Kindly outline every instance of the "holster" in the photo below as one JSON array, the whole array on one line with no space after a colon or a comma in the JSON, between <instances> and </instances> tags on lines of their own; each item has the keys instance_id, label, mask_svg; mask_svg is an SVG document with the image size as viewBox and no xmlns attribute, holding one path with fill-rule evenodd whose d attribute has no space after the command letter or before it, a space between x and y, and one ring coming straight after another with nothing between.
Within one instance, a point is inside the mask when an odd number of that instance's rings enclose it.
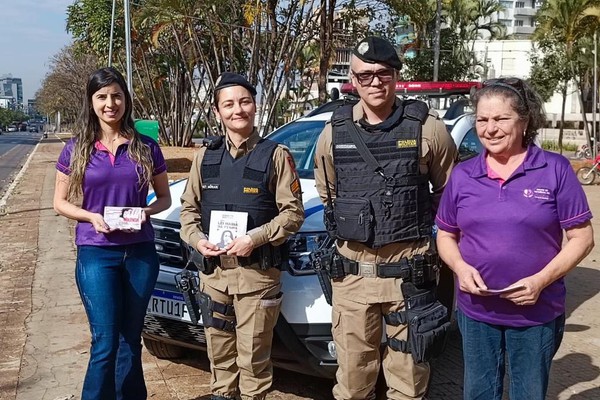
<instances>
[{"instance_id":1,"label":"holster","mask_svg":"<svg viewBox=\"0 0 600 400\"><path fill-rule=\"evenodd\" d=\"M395 326L402 324L408 325L408 341L388 337L388 345L391 349L411 354L415 363L427 362L439 356L444 350L448 332L450 327L450 320L447 308L437 300L435 284L428 288L418 288L411 282L403 282L401 288L405 302L405 310L389 314L384 317L387 324Z\"/></svg>"},{"instance_id":2,"label":"holster","mask_svg":"<svg viewBox=\"0 0 600 400\"><path fill-rule=\"evenodd\" d=\"M309 257L311 261L311 264L317 275L318 279L326 300L329 305L332 305L332 287L329 269L330 261L333 253L332 248L324 250L320 250L310 253Z\"/></svg>"},{"instance_id":3,"label":"holster","mask_svg":"<svg viewBox=\"0 0 600 400\"><path fill-rule=\"evenodd\" d=\"M235 315L234 309L232 304L224 304L212 300L210 296L202 292L198 292L197 296L202 316L202 320L204 327L213 327L220 330L229 331L235 331L236 320L227 320L220 318L214 316L214 311L227 316L231 316Z\"/></svg>"},{"instance_id":4,"label":"holster","mask_svg":"<svg viewBox=\"0 0 600 400\"><path fill-rule=\"evenodd\" d=\"M199 324L200 316L199 304L196 295L199 291L198 280L194 273L184 268L182 271L174 276L176 286L183 296L187 309L188 313L193 324Z\"/></svg>"}]
</instances>

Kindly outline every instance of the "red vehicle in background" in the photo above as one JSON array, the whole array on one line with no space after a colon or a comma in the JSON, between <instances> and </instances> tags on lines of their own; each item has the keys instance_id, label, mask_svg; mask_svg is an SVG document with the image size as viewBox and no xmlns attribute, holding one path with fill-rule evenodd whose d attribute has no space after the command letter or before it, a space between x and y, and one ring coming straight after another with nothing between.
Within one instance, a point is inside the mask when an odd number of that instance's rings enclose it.
<instances>
[{"instance_id":1,"label":"red vehicle in background","mask_svg":"<svg viewBox=\"0 0 600 400\"><path fill-rule=\"evenodd\" d=\"M579 168L576 173L578 179L581 184L586 185L590 185L594 183L598 174L600 174L600 153L595 158L593 166L589 167L589 166Z\"/></svg>"}]
</instances>

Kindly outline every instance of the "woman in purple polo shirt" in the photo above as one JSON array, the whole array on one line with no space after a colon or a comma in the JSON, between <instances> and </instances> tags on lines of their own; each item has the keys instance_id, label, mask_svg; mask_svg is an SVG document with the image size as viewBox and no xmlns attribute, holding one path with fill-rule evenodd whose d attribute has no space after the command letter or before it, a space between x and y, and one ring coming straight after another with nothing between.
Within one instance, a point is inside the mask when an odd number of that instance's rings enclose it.
<instances>
[{"instance_id":1,"label":"woman in purple polo shirt","mask_svg":"<svg viewBox=\"0 0 600 400\"><path fill-rule=\"evenodd\" d=\"M54 199L54 208L58 213L77 221L75 242L77 246L76 281L89 321L92 341L89 363L82 390L82 400L121 400L146 399L147 395L141 364L141 333L147 305L159 271L159 261L154 245L154 234L148 216L167 209L171 203L165 162L160 149L155 141L135 131L132 116L132 100L122 75L113 68L102 68L93 73L88 80L86 98L75 137L66 144L58 160ZM104 218L104 206L143 208L141 230L112 230ZM146 201L151 184L158 200L148 206ZM75 202L79 196L82 202Z\"/></svg>"},{"instance_id":2,"label":"woman in purple polo shirt","mask_svg":"<svg viewBox=\"0 0 600 400\"><path fill-rule=\"evenodd\" d=\"M593 246L592 216L584 193L567 159L560 155L542 150L533 143L538 130L543 127L544 117L540 97L523 81L516 78L488 80L472 99L475 109L477 134L485 149L479 156L459 164L453 171L441 200L436 219L439 229L437 240L440 256L454 272L457 289L457 318L463 340L464 372L464 399L498 400L502 398L505 361L508 365L511 400L543 400L546 394L551 361L561 342L565 323L565 286L563 277L589 253ZM563 247L563 230L568 240Z\"/></svg>"}]
</instances>

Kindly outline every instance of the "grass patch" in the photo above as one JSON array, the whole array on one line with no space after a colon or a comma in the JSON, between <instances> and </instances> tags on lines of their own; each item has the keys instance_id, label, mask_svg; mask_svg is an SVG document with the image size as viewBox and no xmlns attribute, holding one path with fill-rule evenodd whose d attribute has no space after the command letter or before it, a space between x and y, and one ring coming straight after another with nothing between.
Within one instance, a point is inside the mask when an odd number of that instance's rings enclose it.
<instances>
[{"instance_id":1,"label":"grass patch","mask_svg":"<svg viewBox=\"0 0 600 400\"><path fill-rule=\"evenodd\" d=\"M558 141L547 140L543 140L541 143L541 147L546 150L553 151L559 151ZM563 144L563 151L575 151L579 148L576 144L568 142L564 143Z\"/></svg>"}]
</instances>

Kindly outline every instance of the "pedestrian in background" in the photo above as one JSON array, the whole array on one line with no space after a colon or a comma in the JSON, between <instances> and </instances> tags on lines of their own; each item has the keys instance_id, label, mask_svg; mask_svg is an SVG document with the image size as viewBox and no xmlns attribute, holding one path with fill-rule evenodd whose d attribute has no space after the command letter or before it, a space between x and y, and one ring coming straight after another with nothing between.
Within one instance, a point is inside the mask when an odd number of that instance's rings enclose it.
<instances>
[{"instance_id":1,"label":"pedestrian in background","mask_svg":"<svg viewBox=\"0 0 600 400\"><path fill-rule=\"evenodd\" d=\"M287 238L298 231L304 220L300 183L293 158L286 148L270 140L261 138L254 126L256 107L256 90L242 75L225 72L216 81L213 111L225 129L225 135L208 138L193 160L188 182L181 199L181 239L202 254L200 306L207 340L207 347L211 368L211 400L227 400L232 399L263 400L272 383L271 348L274 328L279 314L282 299L280 275L287 262ZM236 237L222 248L208 240L207 234L210 230L212 210L241 212L246 214L247 232Z\"/></svg>"},{"instance_id":2,"label":"pedestrian in background","mask_svg":"<svg viewBox=\"0 0 600 400\"><path fill-rule=\"evenodd\" d=\"M53 208L60 214L77 221L75 242L77 246L76 282L89 321L92 340L89 362L83 385L82 400L141 400L147 397L141 362L141 333L147 306L158 275L159 262L154 243L154 232L148 217L168 208L171 203L165 162L160 149L155 141L136 132L132 115L132 99L122 75L115 68L98 69L89 78L86 89L86 98L75 135L65 146L58 159ZM103 218L104 206L127 207L142 207L142 230L111 230ZM150 184L154 190L157 200L148 206L147 199Z\"/></svg>"},{"instance_id":3,"label":"pedestrian in background","mask_svg":"<svg viewBox=\"0 0 600 400\"><path fill-rule=\"evenodd\" d=\"M321 199L327 207L330 202L327 186L333 198L333 221L325 222L335 229L336 249L330 269L333 289L332 320L338 365L333 393L336 400L375 399L375 386L382 362L388 390L387 399L421 399L428 387L430 371L428 362L415 360L411 352L406 315L408 298L418 292L426 295L428 303L434 304L438 260L432 245L432 228L436 205L458 156L456 146L436 112L420 101L397 99L395 89L402 64L392 44L384 39L372 35L359 42L353 51L351 61L351 78L361 100L354 106L344 106L335 111L318 140L315 159L315 182ZM386 322L385 330L388 342L382 356L380 349L383 327L383 316ZM419 268L420 274L414 274L410 271L412 265Z\"/></svg>"},{"instance_id":4,"label":"pedestrian in background","mask_svg":"<svg viewBox=\"0 0 600 400\"><path fill-rule=\"evenodd\" d=\"M437 239L440 255L454 272L457 289L457 316L463 342L464 370L464 399L498 400L502 399L505 368L508 363L511 400L542 400L546 397L551 362L562 341L565 322L565 283L563 277L589 253L593 246L592 216L584 193L567 159L560 155L540 149L533 141L545 120L540 98L523 79L503 78L486 81L472 98L476 116L475 126L484 151L477 157L461 163L454 170L442 198L436 221L439 228ZM563 247L563 230L568 241Z\"/></svg>"}]
</instances>

